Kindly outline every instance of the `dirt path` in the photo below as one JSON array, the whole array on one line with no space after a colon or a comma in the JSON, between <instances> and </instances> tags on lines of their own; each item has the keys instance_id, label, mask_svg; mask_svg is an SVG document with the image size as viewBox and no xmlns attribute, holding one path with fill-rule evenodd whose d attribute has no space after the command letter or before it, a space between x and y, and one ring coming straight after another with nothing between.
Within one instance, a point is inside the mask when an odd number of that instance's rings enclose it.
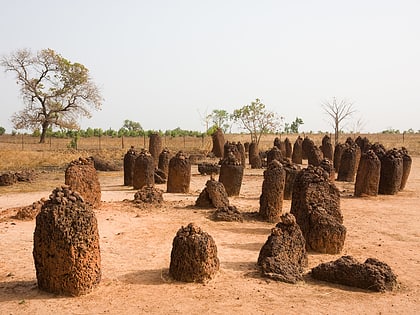
<instances>
[{"instance_id":1,"label":"dirt path","mask_svg":"<svg viewBox=\"0 0 420 315\"><path fill-rule=\"evenodd\" d=\"M376 293L312 280L309 275L305 276L305 281L295 285L281 283L261 278L255 267L259 251L269 235L272 224L257 221L235 222L216 222L209 220L210 210L199 210L191 207L208 178L197 174L193 175L190 194L164 194L165 205L141 210L122 200L133 198L134 191L121 185L122 173L100 175L104 203L97 211L101 243L103 281L91 294L75 298L57 296L39 291L37 287L32 255L34 221L27 222L8 219L0 222L0 314L112 314L167 313L218 314L234 313L245 314L312 314L316 313L331 314L337 313L360 314L420 314L420 211L420 158L414 157L411 175L405 191L395 196L383 196L359 199L351 197L353 186L348 184L337 183L344 196L341 203L347 234L346 243L342 254L349 254L362 261L369 257L375 257L389 264L398 276L400 288L392 292ZM217 245L222 268L215 279L206 284L186 284L173 281L167 276L173 239L178 229L193 221L213 237ZM231 199L231 204L236 205L241 212L257 211L262 180L262 171L247 170L240 196ZM50 191L0 196L0 211L12 206L25 205L49 195ZM309 269L322 262L329 261L342 256L309 253ZM283 211L289 211L290 201L284 201Z\"/></svg>"}]
</instances>

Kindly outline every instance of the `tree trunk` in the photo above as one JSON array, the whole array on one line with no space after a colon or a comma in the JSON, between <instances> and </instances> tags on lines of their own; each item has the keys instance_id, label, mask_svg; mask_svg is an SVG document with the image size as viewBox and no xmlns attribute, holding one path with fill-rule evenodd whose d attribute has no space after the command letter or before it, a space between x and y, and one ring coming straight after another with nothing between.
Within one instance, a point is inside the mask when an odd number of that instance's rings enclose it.
<instances>
[{"instance_id":1,"label":"tree trunk","mask_svg":"<svg viewBox=\"0 0 420 315\"><path fill-rule=\"evenodd\" d=\"M39 143L45 143L47 131L49 126L49 123L46 121L45 120L42 124L42 128L41 132L40 139Z\"/></svg>"}]
</instances>

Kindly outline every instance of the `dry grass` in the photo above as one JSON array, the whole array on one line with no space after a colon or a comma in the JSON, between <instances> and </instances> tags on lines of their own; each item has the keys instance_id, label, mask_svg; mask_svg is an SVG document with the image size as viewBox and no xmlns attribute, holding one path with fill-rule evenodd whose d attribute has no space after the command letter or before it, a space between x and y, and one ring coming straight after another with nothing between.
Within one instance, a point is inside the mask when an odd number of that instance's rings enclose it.
<instances>
[{"instance_id":1,"label":"dry grass","mask_svg":"<svg viewBox=\"0 0 420 315\"><path fill-rule=\"evenodd\" d=\"M138 148L148 147L148 138L139 137L137 138L115 138L109 137L93 138L84 138L80 139L77 150L67 148L71 139L49 139L46 144L41 144L37 143L38 139L30 136L16 136L4 135L0 137L0 172L11 170L15 171L25 169L40 169L48 170L52 169L63 168L71 161L81 156L99 156L107 160L114 161L122 161L124 155L128 148L132 145ZM420 155L420 134L410 134L400 135L390 134L366 134L360 136L365 136L372 142L380 142L387 148L389 148L405 146L411 155ZM188 153L203 153L205 154L211 150L212 144L211 137L200 138L194 137L179 137L175 138L167 137L163 137L163 146L168 147L171 151L176 152L182 150ZM264 135L261 140L260 145L260 150L269 150L272 146L275 135ZM241 134L226 134L224 140L234 141L243 143L249 141L249 135ZM323 134L307 134L317 145L321 144ZM287 136L293 143L298 135L287 135ZM353 135L341 135L340 140L343 143L347 137ZM281 135L281 139L285 139L286 135Z\"/></svg>"}]
</instances>

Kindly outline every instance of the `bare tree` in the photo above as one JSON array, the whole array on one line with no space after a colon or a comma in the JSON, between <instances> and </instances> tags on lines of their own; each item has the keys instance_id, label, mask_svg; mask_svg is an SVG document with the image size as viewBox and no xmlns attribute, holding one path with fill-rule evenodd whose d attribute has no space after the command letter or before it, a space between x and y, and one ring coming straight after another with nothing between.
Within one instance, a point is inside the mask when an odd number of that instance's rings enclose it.
<instances>
[{"instance_id":1,"label":"bare tree","mask_svg":"<svg viewBox=\"0 0 420 315\"><path fill-rule=\"evenodd\" d=\"M51 49L44 49L33 55L28 49L19 50L0 60L0 65L4 67L6 72L14 72L16 76L16 83L20 85L22 97L25 103L25 108L13 115L12 121L16 129L29 129L34 130L41 129L40 142L44 144L47 130L54 125L61 128L74 129L78 128L77 120L81 117L91 117L90 108L100 110L103 100L96 85L91 80L88 69L80 63L72 63L61 56Z\"/></svg>"},{"instance_id":2,"label":"bare tree","mask_svg":"<svg viewBox=\"0 0 420 315\"><path fill-rule=\"evenodd\" d=\"M334 144L337 145L339 138L339 134L342 129L342 122L346 119L350 118L356 111L353 107L353 103L345 99L339 100L334 96L331 101L325 101L321 104L324 111L331 119L331 124L334 129Z\"/></svg>"}]
</instances>

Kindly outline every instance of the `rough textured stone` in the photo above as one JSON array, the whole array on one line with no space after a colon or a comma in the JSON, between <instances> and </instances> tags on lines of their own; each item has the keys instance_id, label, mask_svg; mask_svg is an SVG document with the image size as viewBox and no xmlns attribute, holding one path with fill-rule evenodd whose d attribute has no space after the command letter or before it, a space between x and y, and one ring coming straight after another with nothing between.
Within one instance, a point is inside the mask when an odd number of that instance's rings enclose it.
<instances>
[{"instance_id":1,"label":"rough textured stone","mask_svg":"<svg viewBox=\"0 0 420 315\"><path fill-rule=\"evenodd\" d=\"M403 173L401 181L400 190L404 190L405 187L411 170L412 160L411 156L408 153L407 149L403 147L400 151L401 154L403 159Z\"/></svg>"},{"instance_id":2,"label":"rough textured stone","mask_svg":"<svg viewBox=\"0 0 420 315\"><path fill-rule=\"evenodd\" d=\"M16 183L17 182L17 178L16 174L11 172L6 172L8 173L2 173L4 174L0 175L0 186L10 186Z\"/></svg>"},{"instance_id":3,"label":"rough textured stone","mask_svg":"<svg viewBox=\"0 0 420 315\"><path fill-rule=\"evenodd\" d=\"M272 147L267 153L267 165L268 165L274 160L276 160L280 162L283 161L283 157L282 153L278 147L276 146Z\"/></svg>"},{"instance_id":4,"label":"rough textured stone","mask_svg":"<svg viewBox=\"0 0 420 315\"><path fill-rule=\"evenodd\" d=\"M148 151L143 149L136 158L135 162L133 180L133 189L140 189L146 186L154 186L155 182L154 180L155 176L155 172L154 159Z\"/></svg>"},{"instance_id":5,"label":"rough textured stone","mask_svg":"<svg viewBox=\"0 0 420 315\"><path fill-rule=\"evenodd\" d=\"M142 203L153 204L159 204L163 202L164 201L163 196L163 191L157 188L152 187L148 186L144 186L135 193L134 198L134 202L138 204L144 204Z\"/></svg>"},{"instance_id":6,"label":"rough textured stone","mask_svg":"<svg viewBox=\"0 0 420 315\"><path fill-rule=\"evenodd\" d=\"M251 142L249 146L249 164L250 164L252 169L257 169L262 168L262 160L260 155L258 146L255 142Z\"/></svg>"},{"instance_id":7,"label":"rough textured stone","mask_svg":"<svg viewBox=\"0 0 420 315\"><path fill-rule=\"evenodd\" d=\"M219 208L213 213L212 218L215 221L219 221L238 222L243 222L243 217L241 213L239 212L235 206L225 206Z\"/></svg>"},{"instance_id":8,"label":"rough textured stone","mask_svg":"<svg viewBox=\"0 0 420 315\"><path fill-rule=\"evenodd\" d=\"M380 175L381 163L379 159L376 155L372 150L368 150L368 151L362 154L356 178L355 185L354 195L357 197L366 196L375 196L378 194Z\"/></svg>"},{"instance_id":9,"label":"rough textured stone","mask_svg":"<svg viewBox=\"0 0 420 315\"><path fill-rule=\"evenodd\" d=\"M244 145L240 142L237 143L237 148L240 155L240 157L241 165L245 167L246 163L246 154Z\"/></svg>"},{"instance_id":10,"label":"rough textured stone","mask_svg":"<svg viewBox=\"0 0 420 315\"><path fill-rule=\"evenodd\" d=\"M311 147L315 146L313 140L312 140L307 136L306 135L302 142L302 158L304 159L308 159L309 151Z\"/></svg>"},{"instance_id":11,"label":"rough textured stone","mask_svg":"<svg viewBox=\"0 0 420 315\"><path fill-rule=\"evenodd\" d=\"M224 135L222 129L218 128L211 136L212 136L212 144L213 142L212 151L210 152L214 153L215 156L219 158L223 158L224 146L225 142Z\"/></svg>"},{"instance_id":12,"label":"rough textured stone","mask_svg":"<svg viewBox=\"0 0 420 315\"><path fill-rule=\"evenodd\" d=\"M170 151L168 148L164 148L160 154L159 153L158 169L162 170L165 174L166 175L165 179L166 178L168 177L169 169L169 162L172 156Z\"/></svg>"},{"instance_id":13,"label":"rough textured stone","mask_svg":"<svg viewBox=\"0 0 420 315\"><path fill-rule=\"evenodd\" d=\"M101 189L99 181L96 170L95 171L93 160L90 158L80 158L77 160L75 160L70 163L65 172L65 184L69 186L73 191L77 191L79 193L83 196L85 202L95 207L99 207L101 204Z\"/></svg>"},{"instance_id":14,"label":"rough textured stone","mask_svg":"<svg viewBox=\"0 0 420 315\"><path fill-rule=\"evenodd\" d=\"M41 209L45 202L45 201L44 197L40 200L35 202L33 202L33 204L28 206L22 207L18 210L15 216L12 217L15 219L27 221L25 220L31 220L35 219L38 214L41 210Z\"/></svg>"},{"instance_id":15,"label":"rough textured stone","mask_svg":"<svg viewBox=\"0 0 420 315\"><path fill-rule=\"evenodd\" d=\"M159 169L155 169L154 172L154 183L157 184L162 184L166 183L167 176L163 170Z\"/></svg>"},{"instance_id":16,"label":"rough textured stone","mask_svg":"<svg viewBox=\"0 0 420 315\"><path fill-rule=\"evenodd\" d=\"M307 249L311 249L318 252L324 253L335 254L339 252L344 245L345 235L345 229L342 225L343 219L340 209L340 195L338 190L334 184L329 180L329 174L322 168L309 165L306 169L301 170L296 177L293 189L291 212L296 218L296 220L302 231L303 236L305 237Z\"/></svg>"},{"instance_id":17,"label":"rough textured stone","mask_svg":"<svg viewBox=\"0 0 420 315\"><path fill-rule=\"evenodd\" d=\"M223 184L217 181L212 178L206 182L206 186L200 194L196 201L195 205L199 207L212 207L216 208L225 207L229 206L229 201L227 193Z\"/></svg>"},{"instance_id":18,"label":"rough textured stone","mask_svg":"<svg viewBox=\"0 0 420 315\"><path fill-rule=\"evenodd\" d=\"M88 293L101 281L101 263L98 228L95 214L88 205L84 203L82 196L78 193L71 190L69 186L63 186L54 190L36 218L36 225L34 235L34 243L33 254L38 284L39 289L56 294L76 296Z\"/></svg>"},{"instance_id":19,"label":"rough textured stone","mask_svg":"<svg viewBox=\"0 0 420 315\"><path fill-rule=\"evenodd\" d=\"M285 158L290 159L292 158L292 145L289 139L289 138L286 137L284 141L285 149Z\"/></svg>"},{"instance_id":20,"label":"rough textured stone","mask_svg":"<svg viewBox=\"0 0 420 315\"><path fill-rule=\"evenodd\" d=\"M292 199L294 180L295 182L296 177L299 172L301 168L298 165L290 163L282 163L286 174L285 177L285 183L283 197L284 200L290 200Z\"/></svg>"},{"instance_id":21,"label":"rough textured stone","mask_svg":"<svg viewBox=\"0 0 420 315\"><path fill-rule=\"evenodd\" d=\"M278 222L282 213L283 197L286 173L281 163L277 160L273 160L268 166L267 170L264 171L264 178L262 186L262 192L260 196L260 204L259 213L261 217L265 220L269 222Z\"/></svg>"},{"instance_id":22,"label":"rough textured stone","mask_svg":"<svg viewBox=\"0 0 420 315\"><path fill-rule=\"evenodd\" d=\"M323 154L323 158L326 158L332 161L333 161L333 147L331 142L331 138L327 135L325 135L322 139L322 141L321 150Z\"/></svg>"},{"instance_id":23,"label":"rough textured stone","mask_svg":"<svg viewBox=\"0 0 420 315\"><path fill-rule=\"evenodd\" d=\"M349 145L341 143L337 143L335 147L333 161L334 168L336 173L338 173L340 169L342 155L344 151L347 147Z\"/></svg>"},{"instance_id":24,"label":"rough textured stone","mask_svg":"<svg viewBox=\"0 0 420 315\"><path fill-rule=\"evenodd\" d=\"M138 155L138 153L132 145L131 147L126 153L124 156L123 166L124 172L124 185L127 186L132 186L133 184L134 171L135 161Z\"/></svg>"},{"instance_id":25,"label":"rough textured stone","mask_svg":"<svg viewBox=\"0 0 420 315\"><path fill-rule=\"evenodd\" d=\"M176 280L186 282L205 282L213 278L219 269L220 264L217 255L217 247L212 237L207 233L201 230L201 228L191 222L187 227L182 227L177 233L174 239L171 254L171 258L169 271L171 276Z\"/></svg>"},{"instance_id":26,"label":"rough textured stone","mask_svg":"<svg viewBox=\"0 0 420 315\"><path fill-rule=\"evenodd\" d=\"M303 140L299 135L293 146L292 157L292 162L296 164L302 164L302 144Z\"/></svg>"},{"instance_id":27,"label":"rough textured stone","mask_svg":"<svg viewBox=\"0 0 420 315\"><path fill-rule=\"evenodd\" d=\"M149 151L151 155L153 158L154 163L154 167L157 168L158 166L159 160L159 156L162 150L162 138L159 134L155 133L154 133L150 135L149 140Z\"/></svg>"},{"instance_id":28,"label":"rough textured stone","mask_svg":"<svg viewBox=\"0 0 420 315\"><path fill-rule=\"evenodd\" d=\"M272 230L270 235L260 251L257 264L261 269L263 275L272 279L289 283L295 283L302 279L302 274L307 266L308 262L305 244L305 240L298 225L293 215L288 213L281 216L280 221Z\"/></svg>"},{"instance_id":29,"label":"rough textured stone","mask_svg":"<svg viewBox=\"0 0 420 315\"><path fill-rule=\"evenodd\" d=\"M198 164L198 172L202 175L208 175L219 174L220 172L220 165L216 163L212 163L204 162Z\"/></svg>"},{"instance_id":30,"label":"rough textured stone","mask_svg":"<svg viewBox=\"0 0 420 315\"><path fill-rule=\"evenodd\" d=\"M378 192L381 194L392 195L397 194L400 189L403 175L403 159L400 152L396 149L392 149L387 151L385 155L380 158L381 164L381 168L379 186Z\"/></svg>"},{"instance_id":31,"label":"rough textured stone","mask_svg":"<svg viewBox=\"0 0 420 315\"><path fill-rule=\"evenodd\" d=\"M230 155L222 160L221 167L219 177L219 182L221 182L224 186L228 196L238 196L241 188L244 170L244 166L242 166L238 160L237 160L233 154L228 154Z\"/></svg>"},{"instance_id":32,"label":"rough textured stone","mask_svg":"<svg viewBox=\"0 0 420 315\"><path fill-rule=\"evenodd\" d=\"M171 158L169 165L169 171L167 185L167 193L187 193L189 192L191 177L191 165L186 155L180 150L175 156Z\"/></svg>"},{"instance_id":33,"label":"rough textured stone","mask_svg":"<svg viewBox=\"0 0 420 315\"><path fill-rule=\"evenodd\" d=\"M397 286L397 277L389 266L385 263L373 258L369 258L363 263L358 262L356 259L350 256L343 256L335 261L323 263L312 269L311 276L316 279L329 282L355 287L378 292L391 291Z\"/></svg>"},{"instance_id":34,"label":"rough textured stone","mask_svg":"<svg viewBox=\"0 0 420 315\"><path fill-rule=\"evenodd\" d=\"M337 179L338 181L353 182L357 173L358 165L360 158L357 157L360 155L360 148L356 145L350 146L349 144L342 153L341 158L340 166Z\"/></svg>"},{"instance_id":35,"label":"rough textured stone","mask_svg":"<svg viewBox=\"0 0 420 315\"><path fill-rule=\"evenodd\" d=\"M307 154L308 158L308 164L316 166L320 166L321 162L323 159L323 154L322 152L317 146L313 145L311 146L309 146L307 150L308 150Z\"/></svg>"}]
</instances>

